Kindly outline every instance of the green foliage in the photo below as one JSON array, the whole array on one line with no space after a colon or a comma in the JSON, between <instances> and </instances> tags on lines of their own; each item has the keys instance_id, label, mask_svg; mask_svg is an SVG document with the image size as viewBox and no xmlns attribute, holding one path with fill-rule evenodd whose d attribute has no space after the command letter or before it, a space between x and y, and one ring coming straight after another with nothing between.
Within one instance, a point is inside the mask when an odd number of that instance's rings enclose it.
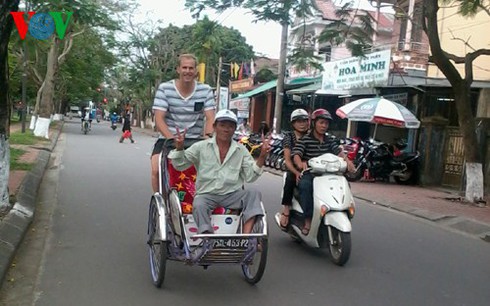
<instances>
[{"instance_id":1,"label":"green foliage","mask_svg":"<svg viewBox=\"0 0 490 306\"><path fill-rule=\"evenodd\" d=\"M372 25L376 22L370 14L352 8L352 3L350 2L345 4L335 12L337 19L325 27L320 34L318 38L320 43L328 42L332 45L336 46L344 44L351 52L353 56L363 56L368 48L372 45L372 36L375 31Z\"/></svg>"},{"instance_id":2,"label":"green foliage","mask_svg":"<svg viewBox=\"0 0 490 306\"><path fill-rule=\"evenodd\" d=\"M289 64L295 67L299 70L305 70L310 67L319 71L324 70L321 64L322 57L315 55L315 49L311 46L307 46L300 44L294 48L288 57Z\"/></svg>"},{"instance_id":3,"label":"green foliage","mask_svg":"<svg viewBox=\"0 0 490 306\"><path fill-rule=\"evenodd\" d=\"M255 82L258 83L263 83L271 81L277 79L277 77L270 69L266 68L263 68L257 72L255 76Z\"/></svg>"},{"instance_id":4,"label":"green foliage","mask_svg":"<svg viewBox=\"0 0 490 306\"><path fill-rule=\"evenodd\" d=\"M114 66L116 62L115 55L110 52L102 40L100 34L89 28L81 35L76 37L76 45L67 56L66 63L60 68L59 81L59 85L63 87L63 95L62 99L74 105L78 105L82 101L92 100L101 102L102 96L93 96L98 94L96 90L104 80L106 70Z\"/></svg>"},{"instance_id":5,"label":"green foliage","mask_svg":"<svg viewBox=\"0 0 490 306\"><path fill-rule=\"evenodd\" d=\"M176 71L178 55L185 53L194 53L200 61L207 63L207 77L206 82L212 86L215 86L218 70L219 57L222 56L223 65L221 77L221 85L227 86L230 78L230 70L228 64L232 62L250 62L254 54L252 47L246 43L245 39L238 30L224 27L206 17L189 26L177 27L171 24L167 27L155 29L148 25L135 25L133 30L129 31L130 39L126 42L120 43L121 47L123 58L132 64L127 67L119 67L111 71L111 75L116 79L123 97L130 97L134 100L141 100L145 109L151 108L154 94L154 88L161 82L177 77Z\"/></svg>"},{"instance_id":6,"label":"green foliage","mask_svg":"<svg viewBox=\"0 0 490 306\"><path fill-rule=\"evenodd\" d=\"M186 7L192 11L194 17L199 17L203 10L207 8L211 8L217 11L223 11L229 8L236 7L242 7L250 10L256 18L256 20L269 21L274 21L283 24L290 24L292 21L291 16L294 16L302 18L306 16L313 16L313 7L312 0L285 0L281 1L259 0L186 0Z\"/></svg>"},{"instance_id":7,"label":"green foliage","mask_svg":"<svg viewBox=\"0 0 490 306\"><path fill-rule=\"evenodd\" d=\"M464 16L472 17L478 13L484 11L490 15L490 0L441 0L442 5L457 5L460 14Z\"/></svg>"}]
</instances>

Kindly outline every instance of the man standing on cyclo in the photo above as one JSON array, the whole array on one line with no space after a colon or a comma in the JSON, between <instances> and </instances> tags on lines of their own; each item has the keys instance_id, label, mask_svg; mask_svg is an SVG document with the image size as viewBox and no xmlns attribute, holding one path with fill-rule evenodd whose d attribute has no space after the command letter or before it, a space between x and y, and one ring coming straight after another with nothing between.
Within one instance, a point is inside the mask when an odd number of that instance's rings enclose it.
<instances>
[{"instance_id":1,"label":"man standing on cyclo","mask_svg":"<svg viewBox=\"0 0 490 306\"><path fill-rule=\"evenodd\" d=\"M209 85L196 82L197 70L197 60L195 56L191 54L183 54L179 56L177 70L179 78L166 82L160 84L156 93L154 101L153 108L155 115L155 123L160 135L153 148L151 159L151 166L152 170L151 174L152 188L154 193L159 191L159 182L158 173L159 155L162 151L167 152L163 147L166 139L174 139L177 129L182 130L187 129L186 139L198 139L204 137L206 138L211 136L213 132L213 124L216 104L213 93ZM204 124L204 116L207 120Z\"/></svg>"},{"instance_id":2,"label":"man standing on cyclo","mask_svg":"<svg viewBox=\"0 0 490 306\"><path fill-rule=\"evenodd\" d=\"M197 172L196 187L196 193L193 204L193 214L199 233L213 233L213 228L211 224L211 213L218 206L231 209L243 209L243 234L251 232L257 216L263 216L263 210L261 204L261 193L253 189L243 189L243 183L255 181L263 172L262 167L270 148L270 137L266 140L262 137L263 143L259 157L256 161L244 146L233 140L233 136L237 126L237 117L232 111L224 109L217 112L214 125L215 133L213 138L195 143L184 151L184 138L186 133L185 129L182 134L178 132L175 142L176 149L171 151L168 156L177 170L183 171L192 165L196 167Z\"/></svg>"}]
</instances>

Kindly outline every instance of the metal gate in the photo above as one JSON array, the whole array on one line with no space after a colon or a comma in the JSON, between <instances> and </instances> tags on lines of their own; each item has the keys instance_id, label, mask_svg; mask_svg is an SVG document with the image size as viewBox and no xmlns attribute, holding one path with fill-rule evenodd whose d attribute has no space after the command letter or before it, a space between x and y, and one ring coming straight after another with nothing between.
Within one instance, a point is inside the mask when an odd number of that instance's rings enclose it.
<instances>
[{"instance_id":1,"label":"metal gate","mask_svg":"<svg viewBox=\"0 0 490 306\"><path fill-rule=\"evenodd\" d=\"M444 162L442 184L444 186L453 187L459 189L461 186L464 170L464 150L463 137L461 133L458 128L447 129L447 139L444 154Z\"/></svg>"}]
</instances>

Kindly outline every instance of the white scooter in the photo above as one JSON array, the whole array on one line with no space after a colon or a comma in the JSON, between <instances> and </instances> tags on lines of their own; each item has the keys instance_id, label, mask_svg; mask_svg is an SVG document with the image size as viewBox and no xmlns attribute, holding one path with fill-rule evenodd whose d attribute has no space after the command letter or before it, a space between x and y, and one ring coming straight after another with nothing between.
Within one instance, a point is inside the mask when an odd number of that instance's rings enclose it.
<instances>
[{"instance_id":1,"label":"white scooter","mask_svg":"<svg viewBox=\"0 0 490 306\"><path fill-rule=\"evenodd\" d=\"M352 229L350 220L354 217L355 209L355 205L353 196L350 190L349 183L343 175L347 168L347 163L341 157L328 153L311 159L307 162L309 166L308 170L315 175L313 182L313 214L310 231L307 235L303 235L301 230L304 224L303 211L299 202L299 193L297 188L293 198L289 221L287 228L288 233L295 241L302 241L309 246L315 248L324 248L328 246L330 253L332 262L340 266L344 265L349 260L351 249L351 240L350 233ZM277 213L275 216L275 220L279 227L281 214ZM285 180L286 174L283 175Z\"/></svg>"}]
</instances>

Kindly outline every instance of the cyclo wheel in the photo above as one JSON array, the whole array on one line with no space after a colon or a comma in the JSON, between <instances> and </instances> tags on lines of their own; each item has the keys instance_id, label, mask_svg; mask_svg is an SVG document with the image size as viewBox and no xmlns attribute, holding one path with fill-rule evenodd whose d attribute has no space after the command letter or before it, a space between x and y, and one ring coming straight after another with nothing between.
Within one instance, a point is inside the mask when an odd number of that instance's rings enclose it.
<instances>
[{"instance_id":1,"label":"cyclo wheel","mask_svg":"<svg viewBox=\"0 0 490 306\"><path fill-rule=\"evenodd\" d=\"M153 284L159 289L162 285L164 280L166 268L166 264L168 248L168 241L162 241L161 237L158 237L158 232L160 227L159 220L159 214L156 201L154 197L152 197L149 210L148 231L149 259L152 278Z\"/></svg>"},{"instance_id":2,"label":"cyclo wheel","mask_svg":"<svg viewBox=\"0 0 490 306\"><path fill-rule=\"evenodd\" d=\"M247 282L251 284L255 284L260 281L264 273L266 265L267 260L268 246L268 241L267 237L261 237L257 239L257 250L254 255L252 259L249 263L242 265L242 270L244 275ZM259 217L256 221L251 233L262 233L264 225L263 218L265 217Z\"/></svg>"}]
</instances>

